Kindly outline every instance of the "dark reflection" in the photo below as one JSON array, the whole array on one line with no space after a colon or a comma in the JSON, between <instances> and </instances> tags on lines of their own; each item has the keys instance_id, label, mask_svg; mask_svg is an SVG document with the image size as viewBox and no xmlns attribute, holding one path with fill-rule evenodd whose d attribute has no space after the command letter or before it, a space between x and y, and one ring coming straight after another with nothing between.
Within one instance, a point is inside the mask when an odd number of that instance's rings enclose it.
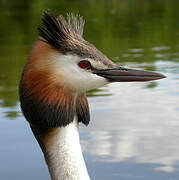
<instances>
[{"instance_id":1,"label":"dark reflection","mask_svg":"<svg viewBox=\"0 0 179 180\"><path fill-rule=\"evenodd\" d=\"M148 1L136 0L132 2L128 0L124 1L123 0L103 1L102 0L96 1L83 0L57 1L51 2L47 0L26 0L10 1L0 0L0 56L0 99L2 100L1 105L8 107L16 107L18 100L18 81L24 65L31 49L37 37L36 27L40 22L42 12L46 9L51 9L56 15L61 14L65 14L68 12L80 13L85 17L86 23L84 34L85 38L96 45L100 49L111 59L117 63L132 62L140 66L140 63L146 62L145 69L155 71L157 67L153 62L160 61L179 61L179 50L178 46L179 34L179 26L178 21L179 17L179 13L178 9L179 5L179 1L173 0L164 0ZM97 90L88 92L88 96L105 96L110 94L104 92L100 92Z\"/></svg>"}]
</instances>

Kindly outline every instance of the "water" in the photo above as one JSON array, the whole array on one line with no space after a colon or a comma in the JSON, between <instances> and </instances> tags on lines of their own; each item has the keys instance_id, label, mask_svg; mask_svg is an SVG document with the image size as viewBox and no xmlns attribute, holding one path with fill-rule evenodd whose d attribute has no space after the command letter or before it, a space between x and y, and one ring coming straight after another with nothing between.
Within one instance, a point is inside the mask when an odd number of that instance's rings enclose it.
<instances>
[{"instance_id":1,"label":"water","mask_svg":"<svg viewBox=\"0 0 179 180\"><path fill-rule=\"evenodd\" d=\"M144 1L140 0L88 1L68 1L53 2L39 0L33 1L28 0L10 1L0 0L0 96L0 179L7 180L15 179L20 180L40 179L47 180L50 178L40 149L20 111L18 97L18 83L21 71L25 63L30 50L37 37L36 32L36 27L40 22L41 14L44 9L50 9L57 14L64 14L69 11L82 14L86 18L85 32L84 37L95 45L111 59L118 64L126 67L150 70L165 74L168 78L159 81L142 83L115 83L94 91L88 92L88 98L91 110L91 121L89 127L80 126L80 133L82 146L89 173L92 180L152 180L179 180L179 123L178 119L179 115L179 26L178 22L179 16L179 1L175 0L166 0Z\"/></svg>"}]
</instances>

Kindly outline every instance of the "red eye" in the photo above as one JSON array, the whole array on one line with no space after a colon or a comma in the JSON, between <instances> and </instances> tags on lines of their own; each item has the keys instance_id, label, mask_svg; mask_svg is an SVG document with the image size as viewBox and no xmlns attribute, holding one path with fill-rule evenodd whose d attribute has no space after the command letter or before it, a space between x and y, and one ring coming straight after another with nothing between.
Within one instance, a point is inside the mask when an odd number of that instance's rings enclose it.
<instances>
[{"instance_id":1,"label":"red eye","mask_svg":"<svg viewBox=\"0 0 179 180\"><path fill-rule=\"evenodd\" d=\"M78 64L80 68L85 69L89 68L91 66L90 62L86 60L83 60L78 63Z\"/></svg>"}]
</instances>

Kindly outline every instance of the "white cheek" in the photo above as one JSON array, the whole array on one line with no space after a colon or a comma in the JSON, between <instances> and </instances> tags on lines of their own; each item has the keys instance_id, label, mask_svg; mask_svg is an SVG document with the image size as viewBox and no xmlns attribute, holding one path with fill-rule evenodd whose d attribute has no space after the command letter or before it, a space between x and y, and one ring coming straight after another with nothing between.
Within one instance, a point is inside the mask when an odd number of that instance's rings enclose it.
<instances>
[{"instance_id":1,"label":"white cheek","mask_svg":"<svg viewBox=\"0 0 179 180\"><path fill-rule=\"evenodd\" d=\"M72 90L80 92L83 92L100 87L105 85L108 84L108 81L104 78L96 75L83 69L81 69L78 65L78 61L79 63L80 59L78 56L66 55L60 55L58 54L57 56L53 56L54 61L55 59L54 66L54 70L56 74L59 74L61 81L65 87L69 88Z\"/></svg>"},{"instance_id":2,"label":"white cheek","mask_svg":"<svg viewBox=\"0 0 179 180\"><path fill-rule=\"evenodd\" d=\"M102 77L96 75L89 72L84 72L86 73L81 73L81 76L80 73L78 78L74 77L72 80L74 83L75 81L75 84L76 88L81 90L82 91L86 91L90 90L106 85L108 83L106 79Z\"/></svg>"}]
</instances>

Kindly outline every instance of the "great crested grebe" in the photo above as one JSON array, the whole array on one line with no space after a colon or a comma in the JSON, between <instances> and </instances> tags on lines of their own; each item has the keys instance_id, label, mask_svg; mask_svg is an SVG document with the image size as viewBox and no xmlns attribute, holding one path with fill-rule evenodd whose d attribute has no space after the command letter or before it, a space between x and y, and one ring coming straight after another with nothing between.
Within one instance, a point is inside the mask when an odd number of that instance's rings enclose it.
<instances>
[{"instance_id":1,"label":"great crested grebe","mask_svg":"<svg viewBox=\"0 0 179 180\"><path fill-rule=\"evenodd\" d=\"M21 77L19 88L20 100L22 110L25 117L29 123L32 130L44 154L52 180L90 180L83 157L80 144L78 126L79 122L89 125L90 117L89 108L87 99L85 93L89 90L100 87L109 83L114 82L147 81L160 79L166 77L157 73L123 68L119 67L102 54L96 47L83 39L82 35L83 33L84 21L82 17L69 14L66 19L62 16L56 18L51 12L45 12L42 19L42 25L38 27L39 37L34 47L31 52Z\"/></svg>"}]
</instances>

